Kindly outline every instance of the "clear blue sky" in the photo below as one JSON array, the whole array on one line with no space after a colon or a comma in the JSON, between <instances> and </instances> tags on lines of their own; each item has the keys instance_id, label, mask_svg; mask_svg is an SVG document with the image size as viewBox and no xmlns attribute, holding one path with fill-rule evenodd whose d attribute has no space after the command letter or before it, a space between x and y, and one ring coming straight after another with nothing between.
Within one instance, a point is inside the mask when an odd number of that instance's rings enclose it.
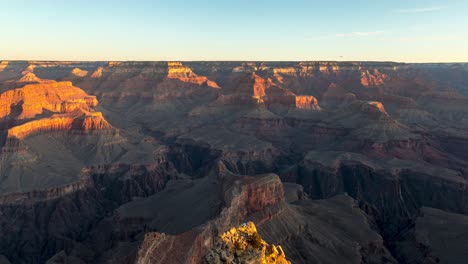
<instances>
[{"instance_id":1,"label":"clear blue sky","mask_svg":"<svg viewBox=\"0 0 468 264\"><path fill-rule=\"evenodd\" d=\"M192 1L170 0L113 0L82 0L78 1L56 0L0 0L0 59L75 60L384 60L414 62L431 62L468 61L468 0L395 0L391 1L335 0L204 0Z\"/></svg>"}]
</instances>

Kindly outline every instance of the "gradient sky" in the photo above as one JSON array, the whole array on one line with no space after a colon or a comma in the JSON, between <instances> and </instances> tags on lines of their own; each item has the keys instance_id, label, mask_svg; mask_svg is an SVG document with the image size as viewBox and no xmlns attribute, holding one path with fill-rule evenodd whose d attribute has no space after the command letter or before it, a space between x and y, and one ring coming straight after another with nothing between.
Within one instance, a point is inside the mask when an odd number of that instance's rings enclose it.
<instances>
[{"instance_id":1,"label":"gradient sky","mask_svg":"<svg viewBox=\"0 0 468 264\"><path fill-rule=\"evenodd\" d=\"M170 0L163 1L157 0L92 0L69 1L65 0L0 0L0 59L11 60L370 60L414 62L468 62L468 1L464 0L413 0L374 1L353 0L280 0L204 0L192 1Z\"/></svg>"}]
</instances>

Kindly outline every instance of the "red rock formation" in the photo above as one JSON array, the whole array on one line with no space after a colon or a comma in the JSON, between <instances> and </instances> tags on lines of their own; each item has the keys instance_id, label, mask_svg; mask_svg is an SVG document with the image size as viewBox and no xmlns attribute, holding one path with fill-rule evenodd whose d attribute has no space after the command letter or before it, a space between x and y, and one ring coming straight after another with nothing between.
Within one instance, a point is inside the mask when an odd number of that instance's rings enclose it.
<instances>
[{"instance_id":1,"label":"red rock formation","mask_svg":"<svg viewBox=\"0 0 468 264\"><path fill-rule=\"evenodd\" d=\"M105 120L100 112L89 112L82 109L78 108L68 114L57 114L50 117L31 121L21 125L10 128L7 133L7 138L12 138L23 139L28 136L42 132L51 131L59 131L76 130L84 132L95 130L113 130L112 126Z\"/></svg>"},{"instance_id":2,"label":"red rock formation","mask_svg":"<svg viewBox=\"0 0 468 264\"><path fill-rule=\"evenodd\" d=\"M21 73L24 75L26 75L28 73L33 73L36 66L36 64L29 64L26 69Z\"/></svg>"},{"instance_id":3,"label":"red rock formation","mask_svg":"<svg viewBox=\"0 0 468 264\"><path fill-rule=\"evenodd\" d=\"M298 109L313 110L320 110L320 107L316 98L312 96L308 95L297 95L291 94L293 95L269 95L263 96L260 102L263 102L267 106L278 105L282 105L288 107L293 107ZM254 98L258 98L255 95Z\"/></svg>"},{"instance_id":4,"label":"red rock formation","mask_svg":"<svg viewBox=\"0 0 468 264\"><path fill-rule=\"evenodd\" d=\"M385 109L382 103L380 102L373 101L369 102L365 103L367 104L363 104L362 109L364 112L372 114L377 113L386 113Z\"/></svg>"},{"instance_id":5,"label":"red rock formation","mask_svg":"<svg viewBox=\"0 0 468 264\"><path fill-rule=\"evenodd\" d=\"M372 73L368 70L361 72L361 82L362 86L367 87L376 86L380 86L384 84L390 78L385 74L383 74L378 71L380 70L374 69L374 72Z\"/></svg>"},{"instance_id":6,"label":"red rock formation","mask_svg":"<svg viewBox=\"0 0 468 264\"><path fill-rule=\"evenodd\" d=\"M3 72L6 67L8 66L9 62L7 61L1 61L0 64L0 72Z\"/></svg>"},{"instance_id":7,"label":"red rock formation","mask_svg":"<svg viewBox=\"0 0 468 264\"><path fill-rule=\"evenodd\" d=\"M200 85L206 84L209 87L218 89L220 88L216 82L210 80L205 76L199 76L197 75L188 67L179 62L168 62L168 67L167 78L170 79L176 79L185 82Z\"/></svg>"},{"instance_id":8,"label":"red rock formation","mask_svg":"<svg viewBox=\"0 0 468 264\"><path fill-rule=\"evenodd\" d=\"M265 79L255 74L253 74L254 81L253 92L253 96L260 99L264 97L266 94L266 89L274 85L270 79Z\"/></svg>"},{"instance_id":9,"label":"red rock formation","mask_svg":"<svg viewBox=\"0 0 468 264\"><path fill-rule=\"evenodd\" d=\"M255 218L255 222L259 224L269 219L279 212L282 204L284 206L284 192L282 184L278 176L274 175L260 175L256 177L244 177L238 178L226 171L221 167L221 176L223 179L223 184L225 196L224 199L226 206L217 218L209 222L208 224L184 233L176 235L169 235L158 233L147 233L138 251L137 260L138 263L171 263L175 262L184 263L202 263L208 249L214 245L214 241L217 236L227 231L233 226L237 226L249 219ZM160 252L166 252L162 256Z\"/></svg>"},{"instance_id":10,"label":"red rock formation","mask_svg":"<svg viewBox=\"0 0 468 264\"><path fill-rule=\"evenodd\" d=\"M42 114L45 110L57 113L69 112L71 110L78 108L78 107L88 109L97 105L97 101L95 97L87 95L84 91L79 88L73 86L71 82L56 82L58 83L36 84L27 85L22 88L11 90L0 94L0 118L3 118L9 115L14 111L18 111L18 113L14 113L17 119L33 118L37 115Z\"/></svg>"},{"instance_id":11,"label":"red rock formation","mask_svg":"<svg viewBox=\"0 0 468 264\"><path fill-rule=\"evenodd\" d=\"M28 120L28 122L15 126L9 128L7 132L7 138L23 139L28 136L42 132L49 131L58 131L77 130L85 132L93 130L109 130L113 127L105 120L100 112L94 112L92 108L97 106L98 102L95 96L89 96L82 89L72 86L72 82L58 82L60 83L36 84L27 85L22 88L11 90L0 94L0 119L8 117L10 119L19 120L35 118L42 114L46 115L52 113L50 116L33 120Z\"/></svg>"},{"instance_id":12,"label":"red rock formation","mask_svg":"<svg viewBox=\"0 0 468 264\"><path fill-rule=\"evenodd\" d=\"M242 180L241 185L234 185L232 190L226 192L227 196L225 198L237 210L239 210L236 215L236 217L240 217L241 219L255 213L260 212L271 206L277 205L284 201L284 190L278 176L274 175L268 175L260 178L246 177ZM271 216L263 215L258 219L257 224L267 220Z\"/></svg>"},{"instance_id":13,"label":"red rock formation","mask_svg":"<svg viewBox=\"0 0 468 264\"><path fill-rule=\"evenodd\" d=\"M100 67L98 68L92 73L91 78L98 78L102 77L103 67Z\"/></svg>"},{"instance_id":14,"label":"red rock formation","mask_svg":"<svg viewBox=\"0 0 468 264\"><path fill-rule=\"evenodd\" d=\"M74 99L62 102L58 108L58 112L64 113L68 113L73 111L76 109L88 109L89 107L93 107L97 106L98 102L95 96L87 96L81 99Z\"/></svg>"},{"instance_id":15,"label":"red rock formation","mask_svg":"<svg viewBox=\"0 0 468 264\"><path fill-rule=\"evenodd\" d=\"M74 68L71 72L72 75L79 77L84 77L88 75L88 71L80 69L81 68Z\"/></svg>"},{"instance_id":16,"label":"red rock formation","mask_svg":"<svg viewBox=\"0 0 468 264\"><path fill-rule=\"evenodd\" d=\"M269 104L277 102L281 104L285 104L289 105L292 99L292 105L294 105L294 93L290 91L275 84L271 78L264 78L254 73L252 75L254 81L253 88L253 98L257 99L258 103L261 103L269 101Z\"/></svg>"},{"instance_id":17,"label":"red rock formation","mask_svg":"<svg viewBox=\"0 0 468 264\"><path fill-rule=\"evenodd\" d=\"M319 110L321 109L316 98L312 96L296 96L295 99L296 103L295 101L296 108L300 109L315 110Z\"/></svg>"},{"instance_id":18,"label":"red rock formation","mask_svg":"<svg viewBox=\"0 0 468 264\"><path fill-rule=\"evenodd\" d=\"M253 263L276 264L292 264L286 258L283 250L281 246L270 245L261 238L254 223L252 222L248 222L236 228L234 227L220 236L217 240L214 248L210 249L206 257L206 262L209 264L216 264L224 262L232 263Z\"/></svg>"},{"instance_id":19,"label":"red rock formation","mask_svg":"<svg viewBox=\"0 0 468 264\"><path fill-rule=\"evenodd\" d=\"M339 63L333 62L320 62L318 66L319 70L321 73L325 73L327 74L339 72L340 68L338 64Z\"/></svg>"},{"instance_id":20,"label":"red rock formation","mask_svg":"<svg viewBox=\"0 0 468 264\"><path fill-rule=\"evenodd\" d=\"M289 67L285 68L275 68L273 69L274 77L281 83L285 82L284 81L284 76L293 77L297 75L298 71L293 67Z\"/></svg>"},{"instance_id":21,"label":"red rock formation","mask_svg":"<svg viewBox=\"0 0 468 264\"><path fill-rule=\"evenodd\" d=\"M43 80L39 78L32 72L29 72L24 75L23 76L22 78L18 80L18 83L39 83L43 82Z\"/></svg>"},{"instance_id":22,"label":"red rock formation","mask_svg":"<svg viewBox=\"0 0 468 264\"><path fill-rule=\"evenodd\" d=\"M262 97L263 101L267 106L276 105L282 105L288 107L294 107L299 109L314 110L320 110L320 107L316 98L312 96L297 95L267 95Z\"/></svg>"}]
</instances>

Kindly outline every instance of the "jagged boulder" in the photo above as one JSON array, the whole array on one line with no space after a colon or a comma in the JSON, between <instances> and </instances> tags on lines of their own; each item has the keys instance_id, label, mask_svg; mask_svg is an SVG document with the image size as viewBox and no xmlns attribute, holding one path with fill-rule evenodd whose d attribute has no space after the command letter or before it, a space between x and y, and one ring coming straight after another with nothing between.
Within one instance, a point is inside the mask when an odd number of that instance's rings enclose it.
<instances>
[{"instance_id":1,"label":"jagged boulder","mask_svg":"<svg viewBox=\"0 0 468 264\"><path fill-rule=\"evenodd\" d=\"M282 264L288 264L292 263L288 261L283 250L280 246L271 245L264 241L257 231L255 224L252 222L247 222L236 228L232 228L223 234L216 240L215 245L208 253L205 258L205 263L209 264L228 263L247 263Z\"/></svg>"}]
</instances>

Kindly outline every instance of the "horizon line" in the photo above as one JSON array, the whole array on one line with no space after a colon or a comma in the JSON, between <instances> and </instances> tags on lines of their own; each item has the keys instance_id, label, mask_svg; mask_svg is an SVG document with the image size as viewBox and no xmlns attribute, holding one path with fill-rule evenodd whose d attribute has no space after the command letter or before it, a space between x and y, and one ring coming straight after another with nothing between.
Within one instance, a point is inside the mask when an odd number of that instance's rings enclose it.
<instances>
[{"instance_id":1,"label":"horizon line","mask_svg":"<svg viewBox=\"0 0 468 264\"><path fill-rule=\"evenodd\" d=\"M71 62L69 63L78 62L141 62L349 62L362 62L389 63L412 64L463 64L468 63L468 61L449 61L445 62L437 61L422 62L406 61L379 60L75 60L45 59L0 59L1 62Z\"/></svg>"}]
</instances>

